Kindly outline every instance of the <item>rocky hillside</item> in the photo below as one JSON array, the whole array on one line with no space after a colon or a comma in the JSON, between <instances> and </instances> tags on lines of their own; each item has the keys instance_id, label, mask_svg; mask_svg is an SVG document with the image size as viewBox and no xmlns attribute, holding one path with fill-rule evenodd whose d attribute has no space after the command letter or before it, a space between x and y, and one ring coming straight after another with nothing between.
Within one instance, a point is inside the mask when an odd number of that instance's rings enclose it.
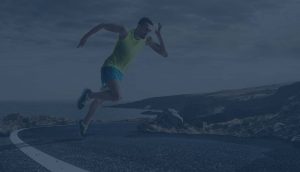
<instances>
[{"instance_id":1,"label":"rocky hillside","mask_svg":"<svg viewBox=\"0 0 300 172\"><path fill-rule=\"evenodd\" d=\"M11 132L17 129L24 128L36 127L46 125L65 125L74 122L69 119L65 118L58 118L47 116L41 116L43 115L37 116L25 117L18 113L10 113L12 114L8 114L1 119L0 120L0 136L4 137L9 136L10 132Z\"/></svg>"},{"instance_id":2,"label":"rocky hillside","mask_svg":"<svg viewBox=\"0 0 300 172\"><path fill-rule=\"evenodd\" d=\"M198 95L181 95L157 98L153 98L127 104L120 105L117 107L139 108L143 108L147 107L149 114L149 109L159 109L163 111L156 113L158 117L154 120L142 124L140 128L145 131L155 131L193 133L230 135L246 137L277 137L285 139L295 139L294 137L300 134L300 82L296 82L291 84L279 85L275 85L244 89L223 91ZM159 121L163 115L168 113L168 109L172 109L176 110L183 120L183 124L180 128L178 125L171 127L165 124L166 120L163 122Z\"/></svg>"}]
</instances>

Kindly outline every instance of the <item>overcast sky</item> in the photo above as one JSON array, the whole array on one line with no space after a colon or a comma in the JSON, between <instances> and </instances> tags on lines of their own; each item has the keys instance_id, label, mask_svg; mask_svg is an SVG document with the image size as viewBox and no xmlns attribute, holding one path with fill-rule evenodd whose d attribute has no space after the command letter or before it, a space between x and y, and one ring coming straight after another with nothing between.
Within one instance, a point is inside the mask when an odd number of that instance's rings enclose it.
<instances>
[{"instance_id":1,"label":"overcast sky","mask_svg":"<svg viewBox=\"0 0 300 172\"><path fill-rule=\"evenodd\" d=\"M76 100L83 88L87 87L97 91L100 86L100 68L102 64L112 51L116 41L117 35L103 30L91 37L84 48L77 49L76 46L83 34L97 24L110 22L123 25L130 29L135 27L140 17L148 16L156 25L159 21L162 25L162 34L169 54L169 58L164 58L152 51L149 47L145 47L130 66L121 84L124 101L160 96L191 93L201 93L229 89L240 88L300 80L300 0L185 0L160 1L140 0L25 0L1 0L0 11L0 55L1 59L0 68L0 100ZM151 34L155 39L155 34Z\"/></svg>"}]
</instances>

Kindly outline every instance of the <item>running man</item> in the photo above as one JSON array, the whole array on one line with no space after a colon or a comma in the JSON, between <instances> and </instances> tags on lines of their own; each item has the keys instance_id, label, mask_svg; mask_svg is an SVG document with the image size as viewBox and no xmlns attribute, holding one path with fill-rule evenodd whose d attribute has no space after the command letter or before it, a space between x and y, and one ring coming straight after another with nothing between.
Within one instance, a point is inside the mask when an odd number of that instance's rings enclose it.
<instances>
[{"instance_id":1,"label":"running man","mask_svg":"<svg viewBox=\"0 0 300 172\"><path fill-rule=\"evenodd\" d=\"M151 28L153 25L152 21L146 17L142 17L139 21L136 28L128 30L123 26L109 23L105 24L99 24L93 28L82 37L79 44L77 48L84 46L86 42L89 37L102 29L119 34L118 35L118 40L111 55L107 58L101 68L101 77L102 87L100 92L94 92L89 89L85 89L78 100L77 105L78 109L82 109L85 105L88 100L93 100L89 107L89 109L83 120L79 120L80 135L85 136L89 124L98 106L99 106L105 101L117 101L121 99L120 87L119 83L122 79L123 75L127 68L129 63L133 60L136 54L144 45L148 45L156 52L162 56L167 57L168 55L160 32L162 27L160 23L158 23L158 28L154 31L158 39L159 43L154 42L151 37L146 35L152 30Z\"/></svg>"}]
</instances>

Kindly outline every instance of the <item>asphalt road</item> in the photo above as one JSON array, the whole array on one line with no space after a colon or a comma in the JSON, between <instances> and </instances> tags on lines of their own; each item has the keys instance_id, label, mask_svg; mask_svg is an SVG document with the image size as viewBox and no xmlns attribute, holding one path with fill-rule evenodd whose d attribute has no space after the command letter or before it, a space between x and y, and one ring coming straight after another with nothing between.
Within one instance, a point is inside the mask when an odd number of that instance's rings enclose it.
<instances>
[{"instance_id":1,"label":"asphalt road","mask_svg":"<svg viewBox=\"0 0 300 172\"><path fill-rule=\"evenodd\" d=\"M136 131L136 122L108 122L110 123L93 124L88 131L88 136L84 139L79 136L77 126L65 126L31 129L20 132L19 137L25 142L41 151L61 160L80 168L90 171L136 171L140 172L147 171L177 171L230 172L234 171L241 172L248 172L253 171L260 172L273 172L300 171L300 149L290 144L279 140L263 139L251 139L217 136L203 136L176 134L177 135L143 133ZM0 171L48 171L47 169L32 160L5 139L1 137L0 152Z\"/></svg>"}]
</instances>

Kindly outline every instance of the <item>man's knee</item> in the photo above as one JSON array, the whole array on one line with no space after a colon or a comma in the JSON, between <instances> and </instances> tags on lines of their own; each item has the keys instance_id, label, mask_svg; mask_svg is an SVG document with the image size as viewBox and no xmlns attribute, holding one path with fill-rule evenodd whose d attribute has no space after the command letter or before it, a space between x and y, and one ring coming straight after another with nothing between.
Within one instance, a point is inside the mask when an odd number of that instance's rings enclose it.
<instances>
[{"instance_id":1,"label":"man's knee","mask_svg":"<svg viewBox=\"0 0 300 172\"><path fill-rule=\"evenodd\" d=\"M117 80L112 80L108 82L108 87L110 88L111 100L113 101L117 101L121 100L121 95L118 82Z\"/></svg>"}]
</instances>

